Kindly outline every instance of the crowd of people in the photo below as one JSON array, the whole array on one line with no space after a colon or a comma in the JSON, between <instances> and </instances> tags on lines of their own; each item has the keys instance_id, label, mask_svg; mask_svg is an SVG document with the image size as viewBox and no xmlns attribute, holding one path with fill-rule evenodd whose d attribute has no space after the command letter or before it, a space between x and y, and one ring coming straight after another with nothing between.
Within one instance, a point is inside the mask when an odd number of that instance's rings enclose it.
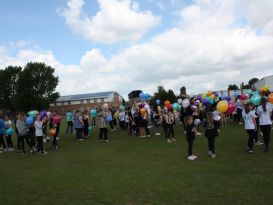
<instances>
[{"instance_id":1,"label":"crowd of people","mask_svg":"<svg viewBox=\"0 0 273 205\"><path fill-rule=\"evenodd\" d=\"M111 107L106 103L98 108L94 108L89 111L82 112L78 110L74 112L70 111L66 113L66 134L70 133L75 135L77 140L81 141L88 138L90 134L95 127L99 127L99 134L98 138L100 142L109 142L109 134L108 129L112 132L118 131L142 138L149 138L153 135L159 137L162 133L167 143L172 143L176 142L175 135L175 127L183 129L188 145L188 160L194 160L198 158L193 152L193 146L196 136L202 135L201 131L204 126L204 135L207 139L208 143L208 154L212 159L216 158L215 139L219 134L221 126L227 126L227 118L231 119L238 124L244 124L245 129L249 136L247 143L247 150L249 154L253 153L253 145L264 145L264 151L268 153L269 149L270 136L272 121L272 102L270 103L268 99L268 95L261 96L258 106L256 102L252 103L249 95L247 99L239 94L234 101L230 99L216 96L216 93L210 93L205 99L197 96L187 99L178 99L177 103L172 104L166 100L162 106L160 100L156 100L152 105L144 100L140 103L133 103L129 106ZM61 120L61 116L55 111L47 112L43 111L29 114L19 113L16 117L14 124L15 132L17 136L17 152L23 155L25 154L25 142L26 142L32 154L37 153L43 155L48 154L44 149L44 143L51 141L51 150L58 149L58 143ZM15 151L12 138L13 132L12 128L13 124L8 115L0 116L0 153ZM229 105L225 110L225 104Z\"/></svg>"}]
</instances>

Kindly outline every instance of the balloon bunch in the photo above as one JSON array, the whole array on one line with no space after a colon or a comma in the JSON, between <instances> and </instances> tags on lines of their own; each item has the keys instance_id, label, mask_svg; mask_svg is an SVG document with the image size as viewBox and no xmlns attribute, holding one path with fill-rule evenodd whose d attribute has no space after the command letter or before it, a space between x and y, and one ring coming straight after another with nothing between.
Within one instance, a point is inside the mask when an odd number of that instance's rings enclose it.
<instances>
[{"instance_id":1,"label":"balloon bunch","mask_svg":"<svg viewBox=\"0 0 273 205\"><path fill-rule=\"evenodd\" d=\"M259 90L261 94L264 94L269 91L269 86L267 85L263 86L259 89Z\"/></svg>"},{"instance_id":2,"label":"balloon bunch","mask_svg":"<svg viewBox=\"0 0 273 205\"><path fill-rule=\"evenodd\" d=\"M141 100L146 100L146 101L150 99L151 96L147 93L142 92L139 94L139 98L143 99Z\"/></svg>"}]
</instances>

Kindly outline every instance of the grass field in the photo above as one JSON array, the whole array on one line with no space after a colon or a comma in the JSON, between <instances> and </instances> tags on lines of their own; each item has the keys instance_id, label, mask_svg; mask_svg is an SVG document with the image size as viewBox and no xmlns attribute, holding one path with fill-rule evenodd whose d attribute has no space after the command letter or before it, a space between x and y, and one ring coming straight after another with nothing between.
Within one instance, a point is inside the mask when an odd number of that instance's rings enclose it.
<instances>
[{"instance_id":1,"label":"grass field","mask_svg":"<svg viewBox=\"0 0 273 205\"><path fill-rule=\"evenodd\" d=\"M211 160L207 154L207 140L203 137L198 137L194 145L194 152L200 157L195 161L187 161L187 143L180 127L175 130L177 143L167 144L163 136L154 136L150 139L141 139L123 134L118 131L110 133L111 142L105 143L99 143L97 129L92 134L90 139L83 141L77 141L73 135L65 136L62 131L58 150L51 151L47 143L48 155L44 156L28 154L21 156L14 152L0 154L0 201L2 205L60 204L92 204L96 205L105 204L129 205L140 204L171 204L222 204L247 204L264 205L273 204L273 152L264 153L262 146L254 146L255 154L251 155L246 153L247 136L242 126L234 125L222 129L220 135L216 141L217 159Z\"/></svg>"}]
</instances>

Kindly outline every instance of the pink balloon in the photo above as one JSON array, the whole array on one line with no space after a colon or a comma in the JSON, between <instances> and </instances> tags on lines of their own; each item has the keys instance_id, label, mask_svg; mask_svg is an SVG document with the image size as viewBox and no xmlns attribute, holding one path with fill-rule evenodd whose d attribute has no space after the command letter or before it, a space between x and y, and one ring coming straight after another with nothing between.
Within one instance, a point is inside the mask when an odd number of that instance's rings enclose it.
<instances>
[{"instance_id":1,"label":"pink balloon","mask_svg":"<svg viewBox=\"0 0 273 205\"><path fill-rule=\"evenodd\" d=\"M232 114L235 110L235 103L231 101L229 102L228 103L228 108L227 112L228 114Z\"/></svg>"},{"instance_id":2,"label":"pink balloon","mask_svg":"<svg viewBox=\"0 0 273 205\"><path fill-rule=\"evenodd\" d=\"M242 94L240 100L244 101L248 99L248 96L246 94Z\"/></svg>"},{"instance_id":3,"label":"pink balloon","mask_svg":"<svg viewBox=\"0 0 273 205\"><path fill-rule=\"evenodd\" d=\"M57 115L53 117L53 120L55 124L56 124L60 123L62 119L61 116Z\"/></svg>"}]
</instances>

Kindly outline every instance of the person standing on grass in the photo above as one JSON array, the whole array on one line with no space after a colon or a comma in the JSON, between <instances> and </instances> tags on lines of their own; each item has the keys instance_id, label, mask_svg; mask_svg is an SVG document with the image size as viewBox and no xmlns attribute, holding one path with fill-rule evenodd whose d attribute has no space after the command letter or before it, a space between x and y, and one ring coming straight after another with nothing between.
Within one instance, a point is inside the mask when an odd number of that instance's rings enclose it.
<instances>
[{"instance_id":1,"label":"person standing on grass","mask_svg":"<svg viewBox=\"0 0 273 205\"><path fill-rule=\"evenodd\" d=\"M5 128L5 134L7 145L8 152L9 151L14 151L12 139L12 135L9 134L9 136L6 132L9 128L12 128L12 123L8 116L9 115L5 115L5 119L4 124Z\"/></svg>"},{"instance_id":2,"label":"person standing on grass","mask_svg":"<svg viewBox=\"0 0 273 205\"><path fill-rule=\"evenodd\" d=\"M217 125L216 124L214 120L214 114L211 112L210 111L207 115L207 120L205 126L206 129L205 134L206 139L207 137L208 143L208 147L209 151L208 152L209 156L213 159L216 158L215 147L215 139L218 135Z\"/></svg>"},{"instance_id":3,"label":"person standing on grass","mask_svg":"<svg viewBox=\"0 0 273 205\"><path fill-rule=\"evenodd\" d=\"M17 122L16 120L16 125L18 132L18 150L23 156L25 153L24 140L26 140L29 145L28 136L28 128L26 122L26 117L24 113L19 113L18 118Z\"/></svg>"},{"instance_id":4,"label":"person standing on grass","mask_svg":"<svg viewBox=\"0 0 273 205\"><path fill-rule=\"evenodd\" d=\"M236 119L238 124L242 124L241 120L242 116L243 107L243 103L240 99L241 97L242 96L238 95L236 101L236 109L237 107L236 114L237 112L236 117Z\"/></svg>"},{"instance_id":5,"label":"person standing on grass","mask_svg":"<svg viewBox=\"0 0 273 205\"><path fill-rule=\"evenodd\" d=\"M167 116L168 114L168 122L167 120L168 128L168 138L167 142L174 142L176 141L174 137L174 127L173 129L175 122L175 117L173 111L173 109L171 109L170 111L169 109Z\"/></svg>"},{"instance_id":6,"label":"person standing on grass","mask_svg":"<svg viewBox=\"0 0 273 205\"><path fill-rule=\"evenodd\" d=\"M74 125L76 132L76 136L77 140L78 140L82 141L83 139L82 135L83 129L84 124L82 115L80 111L78 110L77 110L75 115L74 118Z\"/></svg>"},{"instance_id":7,"label":"person standing on grass","mask_svg":"<svg viewBox=\"0 0 273 205\"><path fill-rule=\"evenodd\" d=\"M98 125L100 129L99 134L99 141L101 142L105 141L106 142L110 141L108 139L108 132L107 127L106 118L108 114L109 113L105 110L102 110L102 108L99 108L98 119Z\"/></svg>"},{"instance_id":8,"label":"person standing on grass","mask_svg":"<svg viewBox=\"0 0 273 205\"><path fill-rule=\"evenodd\" d=\"M36 120L34 123L35 130L35 134L37 143L37 150L39 154L46 155L47 153L48 152L44 151L43 144L43 124L46 119L45 117L42 121L40 115L37 115Z\"/></svg>"},{"instance_id":9,"label":"person standing on grass","mask_svg":"<svg viewBox=\"0 0 273 205\"><path fill-rule=\"evenodd\" d=\"M193 155L192 151L193 145L193 143L195 139L195 135L196 129L193 125L193 117L190 115L188 115L185 119L186 138L188 143L188 160L193 160L197 159L197 156Z\"/></svg>"},{"instance_id":10,"label":"person standing on grass","mask_svg":"<svg viewBox=\"0 0 273 205\"><path fill-rule=\"evenodd\" d=\"M68 132L70 128L71 135L73 132L73 113L70 111L69 110L66 114L66 120L67 122L66 135Z\"/></svg>"},{"instance_id":11,"label":"person standing on grass","mask_svg":"<svg viewBox=\"0 0 273 205\"><path fill-rule=\"evenodd\" d=\"M156 107L154 109L153 115L153 119L155 127L155 135L157 136L161 134L160 131L160 127L161 121L159 109Z\"/></svg>"},{"instance_id":12,"label":"person standing on grass","mask_svg":"<svg viewBox=\"0 0 273 205\"><path fill-rule=\"evenodd\" d=\"M262 97L261 101L261 105L257 108L257 112L259 117L260 128L263 135L264 143L265 145L264 150L265 152L269 152L269 148L271 129L272 122L271 119L272 113L272 109L267 103L267 99L264 97Z\"/></svg>"},{"instance_id":13,"label":"person standing on grass","mask_svg":"<svg viewBox=\"0 0 273 205\"><path fill-rule=\"evenodd\" d=\"M2 146L1 148L2 145L3 147L3 151L7 151L7 147L4 139L4 131L5 133L4 129L5 123L4 125L4 120L2 119L2 115L0 115L0 147L2 150ZM1 154L2 152L2 151L1 149Z\"/></svg>"},{"instance_id":14,"label":"person standing on grass","mask_svg":"<svg viewBox=\"0 0 273 205\"><path fill-rule=\"evenodd\" d=\"M164 131L165 137L168 143L172 141L168 138L168 120L169 122L168 117L168 113L167 108L164 108L164 110L162 116L162 126Z\"/></svg>"},{"instance_id":15,"label":"person standing on grass","mask_svg":"<svg viewBox=\"0 0 273 205\"><path fill-rule=\"evenodd\" d=\"M87 139L88 138L88 134L89 122L89 116L87 111L86 111L83 116L83 121L84 125L83 128L84 138Z\"/></svg>"},{"instance_id":16,"label":"person standing on grass","mask_svg":"<svg viewBox=\"0 0 273 205\"><path fill-rule=\"evenodd\" d=\"M256 120L257 116L255 115L255 111L251 110L253 109L253 105L251 103L247 103L244 108L243 113L242 111L242 116L244 120L245 128L249 136L247 150L249 154L253 153L253 147L254 141L256 137L257 133L257 127Z\"/></svg>"}]
</instances>

